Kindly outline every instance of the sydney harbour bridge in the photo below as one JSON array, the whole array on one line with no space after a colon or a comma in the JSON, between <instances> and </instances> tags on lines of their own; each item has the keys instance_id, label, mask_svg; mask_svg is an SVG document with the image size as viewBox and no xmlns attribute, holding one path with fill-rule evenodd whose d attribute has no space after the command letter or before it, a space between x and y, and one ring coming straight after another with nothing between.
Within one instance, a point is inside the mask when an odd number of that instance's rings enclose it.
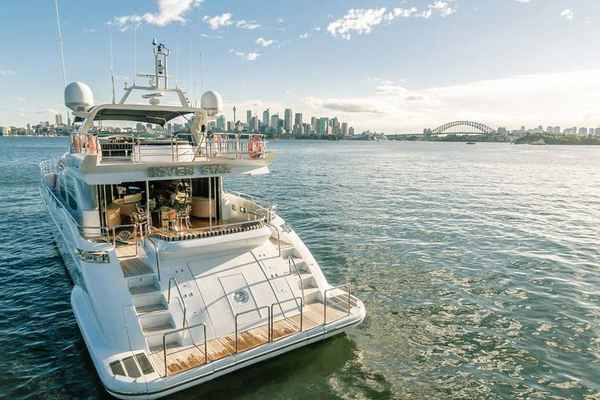
<instances>
[{"instance_id":1,"label":"sydney harbour bridge","mask_svg":"<svg viewBox=\"0 0 600 400\"><path fill-rule=\"evenodd\" d=\"M496 133L496 130L489 126L483 123L472 121L454 121L443 124L432 130L426 130L425 133L432 135L487 135Z\"/></svg>"}]
</instances>

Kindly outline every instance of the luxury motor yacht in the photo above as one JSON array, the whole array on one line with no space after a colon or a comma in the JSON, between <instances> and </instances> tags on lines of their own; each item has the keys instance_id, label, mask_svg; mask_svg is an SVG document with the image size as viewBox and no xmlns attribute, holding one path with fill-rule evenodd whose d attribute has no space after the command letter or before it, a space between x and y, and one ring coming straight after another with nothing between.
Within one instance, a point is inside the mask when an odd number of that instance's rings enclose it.
<instances>
[{"instance_id":1,"label":"luxury motor yacht","mask_svg":"<svg viewBox=\"0 0 600 400\"><path fill-rule=\"evenodd\" d=\"M256 133L223 133L210 129L223 104L220 95L210 90L202 95L199 107L194 107L181 89L168 87L167 62L169 51L164 45L154 43L154 73L146 76L150 84L126 86L121 101L94 106L92 90L80 81L69 84L65 90L65 105L72 110L77 131L71 135L68 151L59 159L41 162L41 195L55 224L55 240L74 284L70 297L73 312L102 384L111 395L125 399L161 397L335 335L361 323L366 316L363 303L351 294L350 284L334 286L328 282L315 258L289 224L267 203L249 195L224 191L224 180L231 177L241 180L268 173L271 155L262 136ZM105 123L129 123L158 128L154 135L140 135L139 130L104 130ZM185 122L187 132L173 132L176 120ZM162 99L172 95L178 105L161 105ZM129 101L136 96L150 104Z\"/></svg>"}]
</instances>

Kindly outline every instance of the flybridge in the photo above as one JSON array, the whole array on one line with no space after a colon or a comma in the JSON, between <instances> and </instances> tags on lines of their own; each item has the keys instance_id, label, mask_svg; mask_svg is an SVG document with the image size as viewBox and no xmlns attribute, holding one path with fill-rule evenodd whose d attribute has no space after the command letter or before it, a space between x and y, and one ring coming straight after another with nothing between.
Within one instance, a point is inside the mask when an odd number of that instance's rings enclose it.
<instances>
[{"instance_id":1,"label":"flybridge","mask_svg":"<svg viewBox=\"0 0 600 400\"><path fill-rule=\"evenodd\" d=\"M191 107L189 100L179 87L169 88L167 71L169 50L164 44L157 44L155 40L153 44L154 66L154 73L137 75L149 79L149 86L138 85L126 86L124 95L118 104L108 104L94 105L92 90L85 83L73 82L65 88L65 103L74 113L76 122L82 122L80 130L71 136L71 153L76 153L95 156L97 165L108 164L131 164L150 163L154 164L208 162L227 160L252 160L251 165L245 166L247 171L267 166L267 154L262 136L257 134L229 134L210 132L206 126L222 111L222 98L217 92L207 91L201 96L200 107ZM127 121L140 123L150 123L164 127L168 122L179 117L184 117L188 120L189 132L166 135L149 139L140 137L135 133L117 133L111 136L98 137L95 121ZM176 93L180 104L175 106L159 104L161 97L167 93ZM148 104L134 104L126 102L134 92L142 92L141 98L148 100Z\"/></svg>"}]
</instances>

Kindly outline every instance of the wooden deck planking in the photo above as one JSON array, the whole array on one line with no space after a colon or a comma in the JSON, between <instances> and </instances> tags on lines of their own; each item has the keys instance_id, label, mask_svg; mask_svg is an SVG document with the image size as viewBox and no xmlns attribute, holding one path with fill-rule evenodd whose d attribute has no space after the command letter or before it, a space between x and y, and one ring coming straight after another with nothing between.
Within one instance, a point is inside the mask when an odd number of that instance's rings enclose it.
<instances>
[{"instance_id":1,"label":"wooden deck planking","mask_svg":"<svg viewBox=\"0 0 600 400\"><path fill-rule=\"evenodd\" d=\"M196 346L191 346L167 350L167 370L169 376L177 374L205 364L203 343L197 343ZM269 343L269 326L265 324L238 333L238 353L246 351L260 346ZM207 341L208 362L215 361L236 353L235 332L224 336ZM300 313L273 322L272 340L276 341L300 332ZM306 331L323 324L324 318L323 314L324 308L322 303L314 303L305 306L302 318L302 331ZM162 350L151 354L151 359L157 372L164 377L164 354ZM327 306L327 319L328 323L347 317L347 313L334 307Z\"/></svg>"}]
</instances>

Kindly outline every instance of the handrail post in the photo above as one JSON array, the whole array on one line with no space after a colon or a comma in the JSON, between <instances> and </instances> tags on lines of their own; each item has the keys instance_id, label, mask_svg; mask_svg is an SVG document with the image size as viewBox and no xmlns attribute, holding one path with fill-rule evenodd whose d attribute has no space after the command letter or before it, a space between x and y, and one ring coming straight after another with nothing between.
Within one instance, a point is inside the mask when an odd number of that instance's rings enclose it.
<instances>
[{"instance_id":1,"label":"handrail post","mask_svg":"<svg viewBox=\"0 0 600 400\"><path fill-rule=\"evenodd\" d=\"M324 293L324 320L323 325L326 325L327 323L327 316L326 318L327 312L327 290L325 290Z\"/></svg>"},{"instance_id":2,"label":"handrail post","mask_svg":"<svg viewBox=\"0 0 600 400\"><path fill-rule=\"evenodd\" d=\"M164 365L164 369L165 373L164 377L166 378L168 374L167 367L167 360L166 343L166 339L167 333L163 334L163 347Z\"/></svg>"},{"instance_id":3,"label":"handrail post","mask_svg":"<svg viewBox=\"0 0 600 400\"><path fill-rule=\"evenodd\" d=\"M203 326L204 344L205 366L208 362L207 345L206 329L206 325L203 324L202 326Z\"/></svg>"},{"instance_id":4,"label":"handrail post","mask_svg":"<svg viewBox=\"0 0 600 400\"><path fill-rule=\"evenodd\" d=\"M237 318L239 314L236 314L235 319L235 354L239 353L238 352L238 325Z\"/></svg>"}]
</instances>

